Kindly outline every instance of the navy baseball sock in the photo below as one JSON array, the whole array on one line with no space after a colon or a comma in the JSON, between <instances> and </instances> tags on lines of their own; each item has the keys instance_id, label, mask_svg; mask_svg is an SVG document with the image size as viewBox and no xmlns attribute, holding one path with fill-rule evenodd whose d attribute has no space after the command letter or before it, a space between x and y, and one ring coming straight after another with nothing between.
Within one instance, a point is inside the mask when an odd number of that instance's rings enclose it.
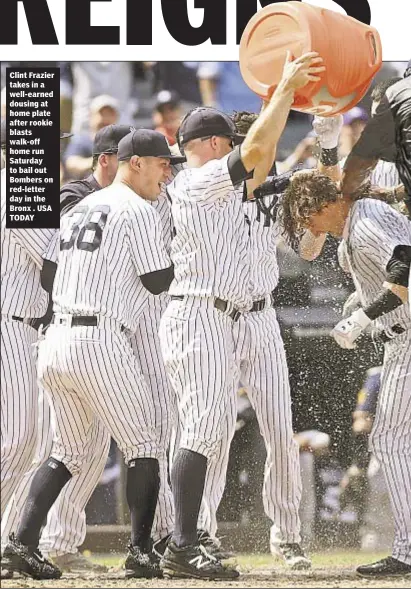
<instances>
[{"instance_id":1,"label":"navy baseball sock","mask_svg":"<svg viewBox=\"0 0 411 589\"><path fill-rule=\"evenodd\" d=\"M138 547L145 552L151 550L151 533L160 485L158 460L151 458L132 459L128 464L126 491L126 495L131 517L131 544Z\"/></svg>"},{"instance_id":2,"label":"navy baseball sock","mask_svg":"<svg viewBox=\"0 0 411 589\"><path fill-rule=\"evenodd\" d=\"M171 474L171 482L175 506L175 527L172 540L178 547L182 547L197 543L197 524L204 488L207 465L207 459L204 455L185 449L179 449L173 464Z\"/></svg>"},{"instance_id":3,"label":"navy baseball sock","mask_svg":"<svg viewBox=\"0 0 411 589\"><path fill-rule=\"evenodd\" d=\"M72 476L66 466L53 458L49 458L37 471L33 478L27 500L24 507L22 517L16 535L18 541L27 546L37 547L39 542L41 529L49 511L63 488Z\"/></svg>"}]
</instances>

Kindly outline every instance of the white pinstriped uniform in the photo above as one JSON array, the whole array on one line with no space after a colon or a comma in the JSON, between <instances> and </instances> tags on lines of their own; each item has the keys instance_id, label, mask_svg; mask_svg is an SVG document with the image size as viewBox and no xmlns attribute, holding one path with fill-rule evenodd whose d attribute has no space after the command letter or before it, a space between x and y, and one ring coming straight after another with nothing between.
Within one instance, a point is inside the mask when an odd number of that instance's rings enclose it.
<instances>
[{"instance_id":1,"label":"white pinstriped uniform","mask_svg":"<svg viewBox=\"0 0 411 589\"><path fill-rule=\"evenodd\" d=\"M25 319L40 317L45 313L47 306L47 293L41 288L40 273L42 265L42 255L49 243L55 230L41 229L6 229L6 168L1 173L1 378L1 510L2 516L6 506L21 478L30 467L36 447L37 425L37 409L38 395L36 383L36 365L32 346L37 338L36 331L29 325L12 319L13 316Z\"/></svg>"},{"instance_id":2,"label":"white pinstriped uniform","mask_svg":"<svg viewBox=\"0 0 411 589\"><path fill-rule=\"evenodd\" d=\"M271 294L278 284L277 243L282 238L279 222L268 221L265 215L260 212L256 203L244 203L244 212L249 222L251 262L249 288L254 302L265 299L266 305L263 311L244 313L234 328L237 359L240 365L240 383L246 388L249 400L255 411L267 451L263 491L263 501L266 514L273 523L271 530L271 542L274 546L281 542L300 543L300 522L298 512L301 495L301 483L298 447L293 437L290 389L285 351L275 311L271 304ZM223 494L230 441L233 437L237 406L233 404L231 418L231 430L222 445L221 455L227 458L213 462L209 470L203 501L202 517L199 525L215 537L217 529L216 513Z\"/></svg>"},{"instance_id":3,"label":"white pinstriped uniform","mask_svg":"<svg viewBox=\"0 0 411 589\"><path fill-rule=\"evenodd\" d=\"M110 442L110 435L99 419L95 418L92 425L92 436L93 443L78 475L70 480L64 488L49 512L46 526L43 528L40 540L40 548L46 555L55 556L66 553L75 553L80 545L84 542L86 531L86 521L85 508L102 474L107 459ZM50 456L53 438L50 405L46 395L40 386L38 393L37 443L33 462L18 484L6 507L1 523L1 543L3 549L10 534L16 531L23 508L27 498L32 479L37 468ZM44 257L53 261L57 261L59 234L57 230L51 239ZM46 294L41 290L42 297Z\"/></svg>"},{"instance_id":4,"label":"white pinstriped uniform","mask_svg":"<svg viewBox=\"0 0 411 589\"><path fill-rule=\"evenodd\" d=\"M251 307L251 298L248 292L249 263L247 226L242 207L242 193L234 190L228 169L227 158L211 161L200 168L182 170L167 189L172 202L172 216L176 234L171 245L171 257L175 267L175 278L169 290L170 295L182 296L184 300L171 300L160 322L160 342L166 369L177 398L180 437L179 446L204 455L209 458L219 451L219 445L230 406L235 394L233 383L239 378L234 351L234 322L229 316L214 307L214 297L218 297L243 310Z\"/></svg>"},{"instance_id":5,"label":"white pinstriped uniform","mask_svg":"<svg viewBox=\"0 0 411 589\"><path fill-rule=\"evenodd\" d=\"M160 488L153 526L152 535L154 542L162 538L172 532L174 524L174 506L172 493L168 481L168 470L167 451L169 446L174 417L174 410L169 383L161 353L158 331L161 317L167 307L169 300L168 294L164 293L158 296L148 295L147 304L142 313L135 333L130 336L130 342L134 353L138 360L143 375L147 382L154 406L155 420L158 436L159 451L158 455L160 474ZM170 208L165 191L153 205L161 219L165 249L169 251L172 237L171 216Z\"/></svg>"},{"instance_id":6,"label":"white pinstriped uniform","mask_svg":"<svg viewBox=\"0 0 411 589\"><path fill-rule=\"evenodd\" d=\"M92 443L91 428L93 417L97 415L116 441L127 462L134 458L157 457L158 446L152 397L129 342L129 332L134 332L149 295L138 276L169 267L170 261L164 248L160 217L154 208L121 182L86 197L62 219L60 252L53 292L54 311L57 321L51 325L39 347L39 380L51 398L56 427L52 456L65 464L72 474L78 473ZM72 315L98 316L98 326L71 326Z\"/></svg>"},{"instance_id":7,"label":"white pinstriped uniform","mask_svg":"<svg viewBox=\"0 0 411 589\"><path fill-rule=\"evenodd\" d=\"M393 549L393 557L403 562L411 564L411 362L411 315L409 306L404 304L375 321L378 327L387 328L399 323L406 331L385 344L385 349L380 391L375 419L369 442L370 449L379 461L383 470L392 505L395 523L395 535ZM363 307L371 303L375 298L386 278L386 267L397 245L411 245L411 223L407 218L383 202L364 198L353 205L346 226L344 236L347 242L348 261L356 289Z\"/></svg>"}]
</instances>

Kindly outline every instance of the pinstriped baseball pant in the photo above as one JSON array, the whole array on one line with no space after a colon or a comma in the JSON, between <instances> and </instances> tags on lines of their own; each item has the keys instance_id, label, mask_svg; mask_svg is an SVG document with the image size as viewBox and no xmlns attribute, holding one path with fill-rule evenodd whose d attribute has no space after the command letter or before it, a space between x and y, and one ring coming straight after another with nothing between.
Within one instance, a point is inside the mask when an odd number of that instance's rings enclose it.
<instances>
[{"instance_id":1,"label":"pinstriped baseball pant","mask_svg":"<svg viewBox=\"0 0 411 589\"><path fill-rule=\"evenodd\" d=\"M390 497L395 523L395 534L393 546L393 557L403 562L411 565L411 329L409 326L406 332L385 345L383 368L381 376L381 386L373 428L369 440L369 447L380 463L385 479Z\"/></svg>"},{"instance_id":2,"label":"pinstriped baseball pant","mask_svg":"<svg viewBox=\"0 0 411 589\"><path fill-rule=\"evenodd\" d=\"M216 309L211 298L185 297L185 300L171 300L160 322L160 341L165 367L175 394L178 413L179 447L204 455L209 459L219 452L219 445L224 435L225 425L235 397L233 384L235 380L236 366L234 351L233 328L234 322L226 315Z\"/></svg>"},{"instance_id":3,"label":"pinstriped baseball pant","mask_svg":"<svg viewBox=\"0 0 411 589\"><path fill-rule=\"evenodd\" d=\"M40 550L51 557L67 553L75 553L84 541L86 534L86 521L85 508L92 494L102 475L107 458L110 444L110 435L99 419L94 418L92 424L91 443L89 451L78 475L70 480L64 488L49 512L46 525L42 531L40 542ZM2 549L7 542L10 533L16 531L35 471L51 454L53 437L50 406L48 399L40 387L38 398L39 413L37 446L34 460L29 471L23 476L8 504L1 523Z\"/></svg>"},{"instance_id":4,"label":"pinstriped baseball pant","mask_svg":"<svg viewBox=\"0 0 411 589\"><path fill-rule=\"evenodd\" d=\"M265 512L273 523L271 530L271 542L274 546L282 542L300 542L300 521L298 513L302 490L298 447L293 437L291 403L286 356L276 314L272 307L264 311L242 315L239 321L234 326L237 360L240 364L240 375L241 383L246 389L251 404L256 414L267 452L263 490L263 501ZM219 451L222 460L210 461L203 498L203 507L199 525L215 536L217 528L216 514L224 489L229 448L233 433L226 430L226 436ZM237 407L233 403L229 422L234 425Z\"/></svg>"},{"instance_id":5,"label":"pinstriped baseball pant","mask_svg":"<svg viewBox=\"0 0 411 589\"><path fill-rule=\"evenodd\" d=\"M3 317L1 321L1 513L2 517L7 504L21 479L30 466L35 454L37 434L37 405L36 366L33 345L37 339L37 333L31 326Z\"/></svg>"},{"instance_id":6,"label":"pinstriped baseball pant","mask_svg":"<svg viewBox=\"0 0 411 589\"><path fill-rule=\"evenodd\" d=\"M176 417L176 409L172 402L170 384L166 372L160 349L160 340L158 334L160 319L168 303L168 296L161 295L150 297L141 317L135 334L129 338L133 351L137 358L143 375L147 382L150 393L150 402L154 404L155 419L159 448L158 458L159 462L160 486L157 506L153 526L152 536L155 542L172 532L174 525L174 505L172 493L168 480L168 462L167 451L169 447L172 427L174 421Z\"/></svg>"},{"instance_id":7,"label":"pinstriped baseball pant","mask_svg":"<svg viewBox=\"0 0 411 589\"><path fill-rule=\"evenodd\" d=\"M41 385L51 400L52 413L55 424L55 431L51 456L63 463L73 475L79 472L92 443L92 424L94 416L98 416L117 443L127 463L134 458L157 458L158 447L154 419L154 411L147 385L143 377L126 335L120 331L120 325L113 321L106 321L108 328L79 326L71 327L51 325L39 347L38 377Z\"/></svg>"}]
</instances>

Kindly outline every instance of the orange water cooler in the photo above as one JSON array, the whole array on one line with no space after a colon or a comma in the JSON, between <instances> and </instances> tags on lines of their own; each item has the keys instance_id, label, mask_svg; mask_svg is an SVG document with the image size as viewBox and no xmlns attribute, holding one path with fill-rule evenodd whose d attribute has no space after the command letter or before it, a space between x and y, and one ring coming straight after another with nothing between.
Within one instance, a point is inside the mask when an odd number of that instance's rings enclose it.
<instances>
[{"instance_id":1,"label":"orange water cooler","mask_svg":"<svg viewBox=\"0 0 411 589\"><path fill-rule=\"evenodd\" d=\"M311 114L330 116L348 111L359 102L366 93L374 76L382 66L382 51L380 37L376 29L346 15L300 2L291 1L272 4L259 11L252 17L243 33L240 45L240 65L242 76L249 87L262 98L267 98L280 81L288 49L295 59L307 51L317 51L324 60L326 70L321 76L321 81L310 83L296 92L293 109Z\"/></svg>"}]
</instances>

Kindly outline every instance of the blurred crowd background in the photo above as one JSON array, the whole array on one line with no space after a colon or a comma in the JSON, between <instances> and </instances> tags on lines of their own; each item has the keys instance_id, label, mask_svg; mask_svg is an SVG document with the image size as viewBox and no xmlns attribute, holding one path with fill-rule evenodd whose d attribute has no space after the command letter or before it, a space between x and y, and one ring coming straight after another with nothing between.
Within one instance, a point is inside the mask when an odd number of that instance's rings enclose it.
<instances>
[{"instance_id":1,"label":"blurred crowd background","mask_svg":"<svg viewBox=\"0 0 411 589\"><path fill-rule=\"evenodd\" d=\"M371 464L368 509L353 495L352 500L342 499L345 472L355 459L356 446L352 417L367 369L381 363L381 349L369 339L356 352L341 350L329 336L330 329L340 320L343 303L354 289L351 279L338 267L336 251L338 243L329 237L322 255L313 263L304 262L288 249L279 251L280 281L277 291L277 308L287 352L293 400L294 427L300 447L304 489L302 507L303 531L307 544L352 545L367 548L383 548L390 545L390 512L383 484L377 466ZM89 175L92 162L92 146L95 133L106 125L118 123L160 130L172 145L182 116L197 105L212 105L228 113L245 110L259 112L262 101L248 89L242 79L238 62L85 62L2 63L1 117L5 117L5 67L10 66L60 67L60 125L63 130L74 133L61 156L61 183ZM219 511L219 521L263 523L265 518L262 507L261 490L265 449L245 391L240 390L237 430L231 449L227 489ZM103 477L88 506L88 523L109 524L126 523L121 481L123 468L114 444ZM311 117L292 110L277 153L279 172L291 170L298 166L315 167L315 141L311 129ZM370 115L370 93L376 82L403 74L405 62L385 62L366 97L345 116L340 143L340 157L346 157L358 139Z\"/></svg>"}]
</instances>

